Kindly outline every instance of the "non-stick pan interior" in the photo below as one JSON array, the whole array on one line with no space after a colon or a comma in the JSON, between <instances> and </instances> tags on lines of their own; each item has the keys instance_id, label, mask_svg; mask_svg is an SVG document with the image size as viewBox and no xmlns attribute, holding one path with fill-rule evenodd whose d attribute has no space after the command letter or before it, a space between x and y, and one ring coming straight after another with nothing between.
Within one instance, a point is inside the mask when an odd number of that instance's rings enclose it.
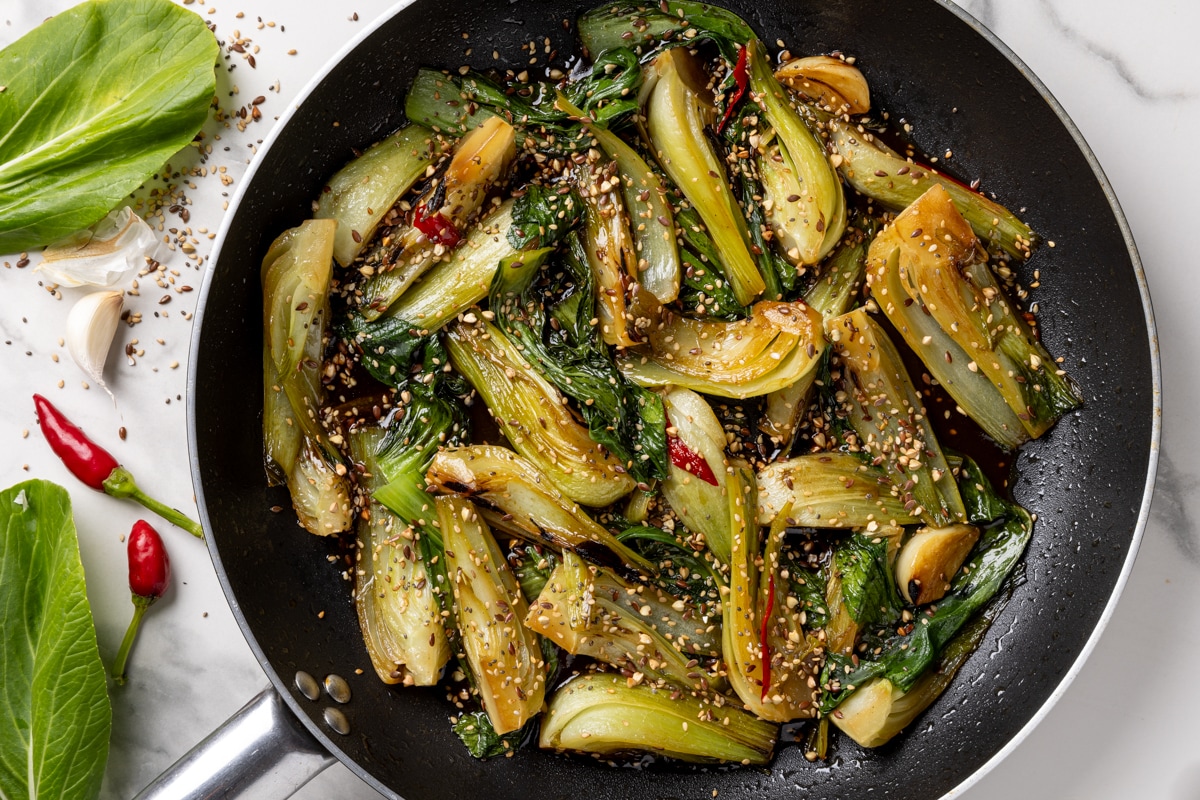
<instances>
[{"instance_id":1,"label":"non-stick pan interior","mask_svg":"<svg viewBox=\"0 0 1200 800\"><path fill-rule=\"evenodd\" d=\"M842 797L935 798L963 782L1025 727L1068 673L1102 615L1131 551L1152 461L1155 367L1135 262L1111 201L1053 105L982 35L935 0L879 3L875 0L730 2L770 44L781 37L795 53L844 52L855 55L871 86L875 108L912 123L915 142L930 155L954 151L946 167L993 192L1057 247L1042 247L1021 273L1026 286L1038 268L1042 283L1030 293L1039 306L1044 340L1082 387L1087 404L1021 453L1014 495L1039 516L1023 579L981 647L937 704L890 745L869 753L842 738L831 763L810 765L797 747L784 746L771 769L706 770L658 765L641 771L531 751L484 763L473 761L450 730L451 707L440 690L389 688L377 681L361 642L343 564L329 561L337 546L299 530L284 491L265 488L261 440L261 258L274 236L306 218L326 178L361 149L401 124L403 95L418 65L493 67L493 49L510 65L529 61L520 46L548 37L560 58L576 49L571 21L588 6L570 2L460 1L421 0L377 28L312 91L262 154L223 239L202 307L192 369L193 459L213 556L235 612L271 679L314 730L353 769L383 791L417 800L482 796L494 800L709 797ZM322 705L305 700L291 685L296 670L345 676L352 686L349 736L332 734L321 719Z\"/></svg>"}]
</instances>

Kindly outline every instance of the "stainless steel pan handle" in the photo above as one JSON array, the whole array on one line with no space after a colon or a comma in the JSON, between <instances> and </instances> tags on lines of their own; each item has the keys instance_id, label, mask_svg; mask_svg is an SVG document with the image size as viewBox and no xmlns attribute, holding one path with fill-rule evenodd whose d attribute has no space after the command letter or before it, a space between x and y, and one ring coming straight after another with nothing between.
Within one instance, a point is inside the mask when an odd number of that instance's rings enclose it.
<instances>
[{"instance_id":1,"label":"stainless steel pan handle","mask_svg":"<svg viewBox=\"0 0 1200 800\"><path fill-rule=\"evenodd\" d=\"M268 687L138 794L135 800L280 800L289 797L334 762L334 758L295 717L272 687Z\"/></svg>"}]
</instances>

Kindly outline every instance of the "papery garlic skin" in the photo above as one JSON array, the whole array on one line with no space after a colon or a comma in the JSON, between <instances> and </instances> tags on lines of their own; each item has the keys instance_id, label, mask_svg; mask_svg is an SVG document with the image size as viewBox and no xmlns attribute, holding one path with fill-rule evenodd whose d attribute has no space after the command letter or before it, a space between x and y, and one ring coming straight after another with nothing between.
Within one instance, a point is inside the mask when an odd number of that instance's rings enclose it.
<instances>
[{"instance_id":1,"label":"papery garlic skin","mask_svg":"<svg viewBox=\"0 0 1200 800\"><path fill-rule=\"evenodd\" d=\"M61 287L68 288L83 286L112 287L134 275L146 265L146 257L152 257L158 243L157 235L144 220L126 206L115 210L90 228L76 233L43 249L43 261L34 269Z\"/></svg>"},{"instance_id":2,"label":"papery garlic skin","mask_svg":"<svg viewBox=\"0 0 1200 800\"><path fill-rule=\"evenodd\" d=\"M73 306L68 316L66 342L68 351L77 364L92 380L112 396L103 378L104 365L121 316L123 305L123 291L113 291L95 292L84 296Z\"/></svg>"}]
</instances>

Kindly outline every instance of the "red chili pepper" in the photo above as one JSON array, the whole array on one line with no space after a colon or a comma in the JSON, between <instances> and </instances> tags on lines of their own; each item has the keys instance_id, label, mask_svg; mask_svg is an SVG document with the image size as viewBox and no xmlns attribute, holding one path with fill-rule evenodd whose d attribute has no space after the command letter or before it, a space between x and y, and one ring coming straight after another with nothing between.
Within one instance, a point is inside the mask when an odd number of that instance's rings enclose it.
<instances>
[{"instance_id":1,"label":"red chili pepper","mask_svg":"<svg viewBox=\"0 0 1200 800\"><path fill-rule=\"evenodd\" d=\"M715 130L720 134L731 118L736 107L744 97L748 87L749 80L747 58L747 48L743 45L739 50L738 58L733 72L736 88L728 102L722 119Z\"/></svg>"},{"instance_id":2,"label":"red chili pepper","mask_svg":"<svg viewBox=\"0 0 1200 800\"><path fill-rule=\"evenodd\" d=\"M763 682L760 700L765 700L769 691L771 680L771 649L768 642L768 636L769 624L775 601L775 579L772 573L768 580L768 590L767 605L762 617L760 632L760 660L762 664L762 676Z\"/></svg>"},{"instance_id":3,"label":"red chili pepper","mask_svg":"<svg viewBox=\"0 0 1200 800\"><path fill-rule=\"evenodd\" d=\"M414 211L413 225L425 235L433 244L442 244L448 247L454 247L461 240L461 234L455 225L439 212L425 217L425 205L418 205Z\"/></svg>"},{"instance_id":4,"label":"red chili pepper","mask_svg":"<svg viewBox=\"0 0 1200 800\"><path fill-rule=\"evenodd\" d=\"M714 486L719 486L716 476L704 457L692 449L679 437L668 434L667 440L668 454L673 465L689 473ZM666 423L667 427L672 427L668 417Z\"/></svg>"},{"instance_id":5,"label":"red chili pepper","mask_svg":"<svg viewBox=\"0 0 1200 800\"><path fill-rule=\"evenodd\" d=\"M149 497L137 486L131 473L120 465L108 451L93 442L43 396L34 393L33 397L42 433L54 452L74 475L90 488L118 498L131 498L175 525L188 531L198 538L203 538L203 531L200 525L179 511L171 508Z\"/></svg>"},{"instance_id":6,"label":"red chili pepper","mask_svg":"<svg viewBox=\"0 0 1200 800\"><path fill-rule=\"evenodd\" d=\"M129 582L134 608L134 614L112 667L112 675L117 684L124 684L127 659L146 609L163 596L170 582L170 562L164 543L155 529L142 519L134 524L128 539L127 552L129 571Z\"/></svg>"}]
</instances>

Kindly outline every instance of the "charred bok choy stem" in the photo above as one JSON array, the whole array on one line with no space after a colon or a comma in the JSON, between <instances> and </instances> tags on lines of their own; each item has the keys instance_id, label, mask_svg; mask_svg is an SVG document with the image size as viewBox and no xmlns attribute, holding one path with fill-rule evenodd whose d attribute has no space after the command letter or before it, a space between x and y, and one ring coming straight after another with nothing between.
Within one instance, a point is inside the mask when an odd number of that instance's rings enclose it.
<instances>
[{"instance_id":1,"label":"charred bok choy stem","mask_svg":"<svg viewBox=\"0 0 1200 800\"><path fill-rule=\"evenodd\" d=\"M436 510L445 545L446 568L454 597L454 608L462 645L475 689L496 733L503 734L518 730L541 711L546 691L546 671L537 635L527 629L523 622L528 609L516 580L489 529L470 501L454 496L436 498Z\"/></svg>"},{"instance_id":2,"label":"charred bok choy stem","mask_svg":"<svg viewBox=\"0 0 1200 800\"><path fill-rule=\"evenodd\" d=\"M773 75L761 42L753 38L747 46L751 89L763 109L766 121L774 131L778 147L767 150L758 162L770 203L769 218L783 249L794 263L810 265L820 262L840 240L847 221L845 197L836 171L831 164L823 144L810 130L790 102L790 96Z\"/></svg>"},{"instance_id":3,"label":"charred bok choy stem","mask_svg":"<svg viewBox=\"0 0 1200 800\"><path fill-rule=\"evenodd\" d=\"M981 194L935 171L930 167L905 158L891 150L872 134L860 130L845 119L816 110L815 114L825 122L833 147L841 158L839 170L851 187L888 208L898 211L905 209L935 186L941 186L949 195L954 205L979 237L993 244L1012 258L1027 259L1037 238L1033 230L1004 207Z\"/></svg>"},{"instance_id":4,"label":"charred bok choy stem","mask_svg":"<svg viewBox=\"0 0 1200 800\"><path fill-rule=\"evenodd\" d=\"M604 568L591 566L569 550L551 575L526 617L526 626L572 654L585 655L616 667L629 677L641 674L646 680L670 683L697 692L708 692L713 677L697 664L697 657L713 657L720 652L719 620L708 618L698 607L669 595L652 584L627 582Z\"/></svg>"},{"instance_id":5,"label":"charred bok choy stem","mask_svg":"<svg viewBox=\"0 0 1200 800\"><path fill-rule=\"evenodd\" d=\"M1024 509L999 497L973 461L964 459L961 469L960 488L971 524L985 526L978 543L964 567L952 580L950 593L921 615L921 624L904 627L887 638L866 658L831 652L822 671L822 712L829 713L874 679L884 679L897 693L911 692L940 654L978 611L991 601L1020 560L1032 533L1032 518ZM937 697L936 692L925 698L929 703Z\"/></svg>"},{"instance_id":6,"label":"charred bok choy stem","mask_svg":"<svg viewBox=\"0 0 1200 800\"><path fill-rule=\"evenodd\" d=\"M800 621L802 611L788 603L789 592L780 557L789 508L785 507L770 528L764 550L754 512L756 491L753 471L746 464L736 463L731 468L728 482L731 523L731 559L729 563L728 594L723 596L723 651L731 685L747 708L761 718L780 723L816 715L818 690L814 679L819 667L822 646L816 636L809 636Z\"/></svg>"},{"instance_id":7,"label":"charred bok choy stem","mask_svg":"<svg viewBox=\"0 0 1200 800\"><path fill-rule=\"evenodd\" d=\"M704 74L696 58L681 47L662 52L654 62L657 81L648 98L646 110L649 145L667 174L699 214L716 246L720 257L718 267L729 282L739 303L746 306L764 291L766 284L750 251L747 223L728 183L723 162L708 139L706 130L714 121L715 112Z\"/></svg>"},{"instance_id":8,"label":"charred bok choy stem","mask_svg":"<svg viewBox=\"0 0 1200 800\"><path fill-rule=\"evenodd\" d=\"M506 531L523 536L531 541L575 552L592 562L632 574L639 571L654 574L658 571L656 566L620 542L613 534L590 518L578 505L564 497L530 462L506 448L487 445L448 448L435 455L427 474L430 491L437 493L451 493L481 500L500 510Z\"/></svg>"},{"instance_id":9,"label":"charred bok choy stem","mask_svg":"<svg viewBox=\"0 0 1200 800\"><path fill-rule=\"evenodd\" d=\"M666 476L667 447L661 398L628 380L618 371L607 348L601 342L592 320L597 318L593 280L578 235L570 235L558 270L551 269L550 284L534 284L542 260L531 257L512 260L499 270L490 293L490 309L495 315L496 325L503 329L521 353L557 391L575 400L592 440L616 457L628 475L619 475L606 491L610 493L630 485L629 476L643 484ZM597 506L605 504L576 497L578 501ZM561 407L556 413L570 414L570 410Z\"/></svg>"},{"instance_id":10,"label":"charred bok choy stem","mask_svg":"<svg viewBox=\"0 0 1200 800\"><path fill-rule=\"evenodd\" d=\"M423 516L432 519L432 509L423 510L433 498L419 498L414 502L396 503L396 495L403 491L399 483L392 489L392 502L406 509L413 525L372 497L364 514L358 521L354 596L356 609L368 654L379 678L385 683L424 686L434 686L451 654L442 620L440 603L434 592L439 586L429 562L438 551L417 521ZM367 492L375 492L392 482L407 481L409 493L420 492L418 481L436 449L443 427L418 405L408 405L402 418L387 429L365 428L350 432L348 439L353 459L360 468L360 483Z\"/></svg>"},{"instance_id":11,"label":"charred bok choy stem","mask_svg":"<svg viewBox=\"0 0 1200 800\"><path fill-rule=\"evenodd\" d=\"M350 529L351 506L347 471L338 452L325 433L319 418L322 398L321 372L326 327L329 323L329 296L336 220L310 220L280 235L270 246L261 266L264 307L264 442L269 481L273 484L286 482L301 525L316 535L333 535Z\"/></svg>"},{"instance_id":12,"label":"charred bok choy stem","mask_svg":"<svg viewBox=\"0 0 1200 800\"><path fill-rule=\"evenodd\" d=\"M362 287L363 301L359 311L370 322L386 312L412 283L459 243L467 226L482 206L492 187L504 179L515 154L515 132L512 126L500 118L493 117L470 132L457 144L446 170L419 199L412 212L412 224L395 238L392 255Z\"/></svg>"},{"instance_id":13,"label":"charred bok choy stem","mask_svg":"<svg viewBox=\"0 0 1200 800\"><path fill-rule=\"evenodd\" d=\"M577 118L609 158L616 164L620 189L629 218L629 228L634 244L637 271L633 278L663 305L678 298L682 269L674 231L674 215L667 197L667 188L659 174L653 170L636 150L602 124L589 116L560 93L557 102L559 108Z\"/></svg>"},{"instance_id":14,"label":"charred bok choy stem","mask_svg":"<svg viewBox=\"0 0 1200 800\"><path fill-rule=\"evenodd\" d=\"M803 300L827 321L847 312L855 302L856 293L864 280L867 250L875 231L875 223L869 219L855 224L863 227L852 227L822 267L822 272L805 293ZM810 371L801 379L788 386L768 394L760 429L779 444L784 452L789 449L795 438L802 414L807 406L816 371Z\"/></svg>"},{"instance_id":15,"label":"charred bok choy stem","mask_svg":"<svg viewBox=\"0 0 1200 800\"><path fill-rule=\"evenodd\" d=\"M333 218L339 223L335 235L334 256L340 265L349 266L373 238L376 228L400 198L422 178L440 152L442 142L430 129L420 125L410 124L373 145L337 172L324 187L316 202L315 218Z\"/></svg>"},{"instance_id":16,"label":"charred bok choy stem","mask_svg":"<svg viewBox=\"0 0 1200 800\"><path fill-rule=\"evenodd\" d=\"M803 303L760 301L753 306L751 317L733 322L673 317L650 332L646 346L628 350L618 357L618 366L627 377L640 385L650 387L678 385L711 395L741 399L765 394L791 385L819 367L826 342L820 315Z\"/></svg>"},{"instance_id":17,"label":"charred bok choy stem","mask_svg":"<svg viewBox=\"0 0 1200 800\"><path fill-rule=\"evenodd\" d=\"M1060 416L1082 403L1072 381L1045 350L992 274L984 249L943 188L935 185L895 219L876 239L869 252L868 277L879 306L933 375L972 419L999 443L1009 448L1046 432Z\"/></svg>"},{"instance_id":18,"label":"charred bok choy stem","mask_svg":"<svg viewBox=\"0 0 1200 800\"><path fill-rule=\"evenodd\" d=\"M778 732L776 726L729 704L717 706L704 699L683 694L669 687L659 688L645 683L633 684L624 676L606 672L575 677L552 696L539 738L539 747L609 756L631 751L654 753L686 761L764 764L770 760Z\"/></svg>"},{"instance_id":19,"label":"charred bok choy stem","mask_svg":"<svg viewBox=\"0 0 1200 800\"><path fill-rule=\"evenodd\" d=\"M935 526L965 521L965 513L954 476L942 452L920 396L910 381L906 368L886 332L861 308L827 321L827 331L833 345L841 373L839 413L844 413L857 435L857 444L874 465L882 467L901 490L906 509Z\"/></svg>"},{"instance_id":20,"label":"charred bok choy stem","mask_svg":"<svg viewBox=\"0 0 1200 800\"><path fill-rule=\"evenodd\" d=\"M590 270L594 296L594 307L601 341L607 345L626 347L636 344L636 321L639 315L649 321L649 314L635 314L627 300L627 286L635 292L640 292L632 239L619 195L613 187L622 181L613 163L593 165L585 161L576 167L585 214L581 235L577 238L582 246L583 258Z\"/></svg>"},{"instance_id":21,"label":"charred bok choy stem","mask_svg":"<svg viewBox=\"0 0 1200 800\"><path fill-rule=\"evenodd\" d=\"M631 491L636 484L621 463L589 436L589 431L576 420L557 389L540 375L521 353L519 340L512 341L492 323L482 322L477 325L456 322L447 329L446 343L453 367L471 383L509 442L563 493L575 501L598 507L608 505ZM532 261L542 250L520 256Z\"/></svg>"},{"instance_id":22,"label":"charred bok choy stem","mask_svg":"<svg viewBox=\"0 0 1200 800\"><path fill-rule=\"evenodd\" d=\"M758 473L758 524L770 525L789 504L788 525L821 528L867 528L873 525L909 525L921 521L906 509L899 492L882 470L869 466L853 454L830 453L804 455L770 464Z\"/></svg>"},{"instance_id":23,"label":"charred bok choy stem","mask_svg":"<svg viewBox=\"0 0 1200 800\"><path fill-rule=\"evenodd\" d=\"M460 314L465 312L486 296L500 261L519 252L507 239L513 220L513 200L504 202L467 233L462 243L443 261L434 266L393 304L385 315L371 322L362 314L352 312L341 326L341 334L362 351L361 364L377 381L394 386L405 380L415 356L431 336Z\"/></svg>"}]
</instances>

